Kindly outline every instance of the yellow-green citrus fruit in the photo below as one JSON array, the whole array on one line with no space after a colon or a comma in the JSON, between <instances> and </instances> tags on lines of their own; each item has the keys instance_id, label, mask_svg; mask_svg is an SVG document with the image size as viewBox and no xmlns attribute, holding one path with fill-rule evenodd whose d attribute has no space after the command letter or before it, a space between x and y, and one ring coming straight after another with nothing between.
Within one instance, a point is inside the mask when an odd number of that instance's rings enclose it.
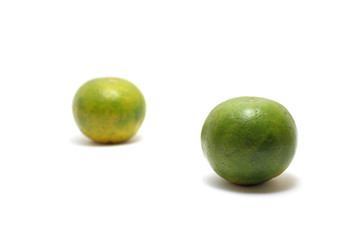
<instances>
[{"instance_id":1,"label":"yellow-green citrus fruit","mask_svg":"<svg viewBox=\"0 0 360 240\"><path fill-rule=\"evenodd\" d=\"M132 83L124 79L118 78L98 78L89 81L82 85L77 92L73 100L73 114L76 122L82 133L94 141L102 143L117 143L125 141L137 133L145 117L146 107L144 97L138 88Z\"/></svg>"},{"instance_id":2,"label":"yellow-green citrus fruit","mask_svg":"<svg viewBox=\"0 0 360 240\"><path fill-rule=\"evenodd\" d=\"M268 99L256 97L238 97L226 101L216 106L210 113L204 123L201 134L201 139L202 149L211 166L216 173L223 178L236 184L245 185L252 185L262 183L279 175L288 167L294 156L296 150L297 138L297 131L295 123L287 109L277 102Z\"/></svg>"}]
</instances>

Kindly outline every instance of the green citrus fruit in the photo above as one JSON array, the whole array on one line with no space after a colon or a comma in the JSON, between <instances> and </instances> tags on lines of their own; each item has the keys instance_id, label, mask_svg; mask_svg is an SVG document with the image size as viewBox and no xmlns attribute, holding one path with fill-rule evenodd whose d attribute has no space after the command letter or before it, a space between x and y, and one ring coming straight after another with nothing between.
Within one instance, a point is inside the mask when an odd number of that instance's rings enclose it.
<instances>
[{"instance_id":1,"label":"green citrus fruit","mask_svg":"<svg viewBox=\"0 0 360 240\"><path fill-rule=\"evenodd\" d=\"M211 166L218 175L227 180L236 184L247 185L259 184L279 175L288 167L294 156L297 142L297 132L295 123L292 117L285 107L278 103L268 99L256 97L238 97L226 101L218 105L211 111L204 124L202 129L201 136L202 149Z\"/></svg>"},{"instance_id":2,"label":"green citrus fruit","mask_svg":"<svg viewBox=\"0 0 360 240\"><path fill-rule=\"evenodd\" d=\"M87 82L80 87L75 96L73 102L73 114L76 122L81 132L94 141L102 143L117 143L125 141L134 135L140 127L145 117L146 107L144 97L138 88L133 84L126 80L118 78L97 78Z\"/></svg>"}]
</instances>

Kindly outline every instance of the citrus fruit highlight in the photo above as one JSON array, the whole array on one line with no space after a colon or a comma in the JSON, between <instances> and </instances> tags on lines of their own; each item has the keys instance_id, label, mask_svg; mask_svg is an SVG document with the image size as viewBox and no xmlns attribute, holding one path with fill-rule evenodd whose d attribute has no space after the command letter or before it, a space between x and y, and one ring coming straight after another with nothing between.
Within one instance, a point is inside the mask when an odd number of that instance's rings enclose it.
<instances>
[{"instance_id":1,"label":"citrus fruit highlight","mask_svg":"<svg viewBox=\"0 0 360 240\"><path fill-rule=\"evenodd\" d=\"M252 185L262 183L279 175L288 167L294 156L296 150L297 138L297 131L295 123L287 109L277 102L268 99L256 97L238 97L226 101L216 106L210 113L204 123L201 134L201 141L203 153L216 173L223 178L236 184L245 185Z\"/></svg>"},{"instance_id":2,"label":"citrus fruit highlight","mask_svg":"<svg viewBox=\"0 0 360 240\"><path fill-rule=\"evenodd\" d=\"M145 101L143 96L139 89L132 83L124 79L118 78L98 78L89 81L82 85L78 90L73 100L73 114L78 127L84 135L97 142L104 143L119 143L127 140L137 133L145 117L146 107Z\"/></svg>"}]
</instances>

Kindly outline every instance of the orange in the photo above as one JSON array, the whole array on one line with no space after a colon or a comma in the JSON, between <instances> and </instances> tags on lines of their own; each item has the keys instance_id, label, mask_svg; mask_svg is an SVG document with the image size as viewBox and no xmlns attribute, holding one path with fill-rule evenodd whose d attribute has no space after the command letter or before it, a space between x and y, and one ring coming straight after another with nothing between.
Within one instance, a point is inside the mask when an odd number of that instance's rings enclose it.
<instances>
[{"instance_id":1,"label":"orange","mask_svg":"<svg viewBox=\"0 0 360 240\"><path fill-rule=\"evenodd\" d=\"M104 143L117 143L125 141L134 136L142 124L145 117L146 107L145 101L143 96L139 89L132 83L124 79L118 78L97 78L87 82L80 87L75 96L73 102L73 114L78 127L84 135L97 142Z\"/></svg>"},{"instance_id":2,"label":"orange","mask_svg":"<svg viewBox=\"0 0 360 240\"><path fill-rule=\"evenodd\" d=\"M268 99L256 97L239 97L225 101L214 108L210 113L204 123L201 134L201 139L202 149L212 168L218 175L227 180L234 183L244 185L250 185L262 183L279 175L289 166L295 154L297 141L297 131L295 123L292 117L286 108L277 102Z\"/></svg>"}]
</instances>

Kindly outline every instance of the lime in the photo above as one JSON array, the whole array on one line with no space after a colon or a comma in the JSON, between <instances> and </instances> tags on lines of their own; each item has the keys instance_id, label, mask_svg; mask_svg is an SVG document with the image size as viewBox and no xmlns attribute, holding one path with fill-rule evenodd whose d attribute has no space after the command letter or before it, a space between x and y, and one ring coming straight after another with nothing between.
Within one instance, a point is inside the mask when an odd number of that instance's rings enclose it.
<instances>
[{"instance_id":1,"label":"lime","mask_svg":"<svg viewBox=\"0 0 360 240\"><path fill-rule=\"evenodd\" d=\"M124 79L118 78L97 78L87 82L80 87L75 96L73 102L73 114L76 122L82 133L94 141L102 143L117 143L125 141L136 134L144 119L146 110L145 100L139 89L132 83Z\"/></svg>"},{"instance_id":2,"label":"lime","mask_svg":"<svg viewBox=\"0 0 360 240\"><path fill-rule=\"evenodd\" d=\"M294 156L296 150L297 138L297 132L295 122L287 109L277 102L268 99L256 97L238 97L226 101L216 106L210 113L204 123L201 134L201 139L202 149L211 166L216 173L223 178L236 184L245 185L252 185L262 183L279 175L288 167Z\"/></svg>"}]
</instances>

